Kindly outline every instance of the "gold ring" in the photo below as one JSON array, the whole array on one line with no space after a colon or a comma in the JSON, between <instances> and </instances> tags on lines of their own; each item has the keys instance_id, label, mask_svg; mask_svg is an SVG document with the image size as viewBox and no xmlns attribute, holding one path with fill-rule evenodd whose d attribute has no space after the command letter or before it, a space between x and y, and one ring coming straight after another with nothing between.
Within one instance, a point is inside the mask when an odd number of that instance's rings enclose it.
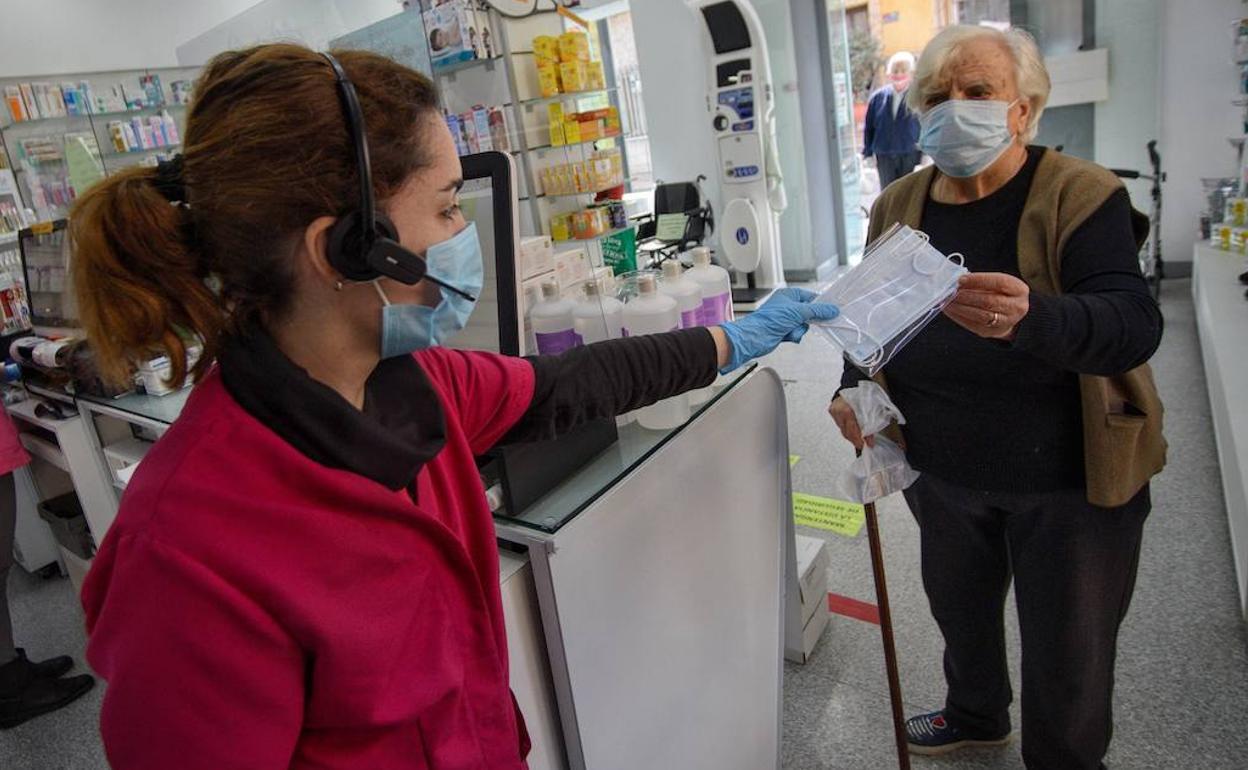
<instances>
[{"instance_id":1,"label":"gold ring","mask_svg":"<svg viewBox=\"0 0 1248 770\"><path fill-rule=\"evenodd\" d=\"M992 317L988 324L989 327L994 327L998 324L999 320L999 315L996 311L992 312Z\"/></svg>"}]
</instances>

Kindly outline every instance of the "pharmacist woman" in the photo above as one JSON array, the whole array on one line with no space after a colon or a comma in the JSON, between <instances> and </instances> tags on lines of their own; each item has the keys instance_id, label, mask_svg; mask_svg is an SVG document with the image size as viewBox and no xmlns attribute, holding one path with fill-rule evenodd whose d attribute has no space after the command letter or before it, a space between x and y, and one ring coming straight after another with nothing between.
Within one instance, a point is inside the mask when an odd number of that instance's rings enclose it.
<instances>
[{"instance_id":1,"label":"pharmacist woman","mask_svg":"<svg viewBox=\"0 0 1248 770\"><path fill-rule=\"evenodd\" d=\"M456 205L461 169L429 79L372 53L337 54L362 107L374 191L401 244L427 260L429 275L412 286L390 278L361 279L349 219L360 220L361 180L345 84L329 58L296 45L269 45L220 55L205 68L187 121L185 157L155 169L133 169L108 178L80 199L71 217L79 310L103 373L123 381L135 360L160 352L181 363L187 336L201 338L206 353L193 371L199 381L181 416L141 464L84 586L91 664L108 682L100 723L109 760L117 770L137 768L523 768L528 740L510 688L493 524L473 458L498 442L547 438L592 418L614 415L711 382L714 376L802 335L809 320L833 318L837 310L790 290L735 324L599 343L532 361L440 347L464 323L481 283L481 248Z\"/></svg>"}]
</instances>

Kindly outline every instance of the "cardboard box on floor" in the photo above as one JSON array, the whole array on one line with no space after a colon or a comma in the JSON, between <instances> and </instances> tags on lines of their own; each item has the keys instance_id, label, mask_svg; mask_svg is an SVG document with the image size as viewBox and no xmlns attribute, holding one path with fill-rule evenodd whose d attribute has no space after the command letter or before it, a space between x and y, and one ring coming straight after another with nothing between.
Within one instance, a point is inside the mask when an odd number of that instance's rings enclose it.
<instances>
[{"instance_id":1,"label":"cardboard box on floor","mask_svg":"<svg viewBox=\"0 0 1248 770\"><path fill-rule=\"evenodd\" d=\"M796 560L797 596L789 598L789 606L786 611L788 624L799 623L801 628L800 638L801 648L796 648L794 644L799 636L794 633L786 634L786 660L800 664L808 661L816 644L829 622L829 613L827 603L827 582L826 573L830 563L825 541L821 539L797 535L795 544Z\"/></svg>"}]
</instances>

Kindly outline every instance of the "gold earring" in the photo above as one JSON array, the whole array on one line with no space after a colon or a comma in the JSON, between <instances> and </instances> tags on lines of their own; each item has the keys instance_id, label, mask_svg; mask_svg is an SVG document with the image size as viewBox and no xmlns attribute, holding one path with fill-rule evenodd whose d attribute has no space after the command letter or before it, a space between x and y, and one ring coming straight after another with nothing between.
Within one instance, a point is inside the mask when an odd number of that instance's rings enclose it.
<instances>
[{"instance_id":1,"label":"gold earring","mask_svg":"<svg viewBox=\"0 0 1248 770\"><path fill-rule=\"evenodd\" d=\"M342 291L343 287L343 284L341 280L337 280L335 284L335 290L338 291Z\"/></svg>"}]
</instances>

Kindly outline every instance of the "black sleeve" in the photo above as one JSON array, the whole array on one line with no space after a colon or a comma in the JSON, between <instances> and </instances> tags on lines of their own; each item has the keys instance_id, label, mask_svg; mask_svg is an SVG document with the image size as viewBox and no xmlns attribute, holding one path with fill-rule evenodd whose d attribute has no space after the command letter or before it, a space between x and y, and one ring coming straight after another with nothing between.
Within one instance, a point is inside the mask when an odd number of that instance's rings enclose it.
<instances>
[{"instance_id":1,"label":"black sleeve","mask_svg":"<svg viewBox=\"0 0 1248 770\"><path fill-rule=\"evenodd\" d=\"M1113 195L1071 235L1062 255L1061 274L1063 295L1057 297L1031 293L1029 312L1019 324L1014 345L1057 367L1083 374L1110 376L1125 372L1147 362L1160 344L1163 326L1161 313L1140 270L1138 254L1131 224L1129 195L1124 188Z\"/></svg>"},{"instance_id":2,"label":"black sleeve","mask_svg":"<svg viewBox=\"0 0 1248 770\"><path fill-rule=\"evenodd\" d=\"M514 443L550 439L590 420L615 416L711 383L717 374L718 357L714 339L707 328L695 328L666 333L605 341L573 349L556 356L538 356L529 359L535 370L534 396L528 410L499 443Z\"/></svg>"},{"instance_id":3,"label":"black sleeve","mask_svg":"<svg viewBox=\"0 0 1248 770\"><path fill-rule=\"evenodd\" d=\"M869 378L867 374L862 371L846 357L843 357L843 371L840 385L836 392L838 396L841 391L856 387L862 381Z\"/></svg>"}]
</instances>

